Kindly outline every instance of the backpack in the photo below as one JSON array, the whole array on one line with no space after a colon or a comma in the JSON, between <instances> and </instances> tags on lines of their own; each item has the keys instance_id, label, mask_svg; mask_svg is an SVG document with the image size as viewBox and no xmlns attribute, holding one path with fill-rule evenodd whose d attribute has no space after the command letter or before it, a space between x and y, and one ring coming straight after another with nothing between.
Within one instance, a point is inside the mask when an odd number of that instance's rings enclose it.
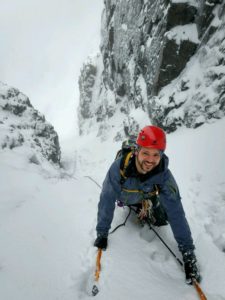
<instances>
[{"instance_id":1,"label":"backpack","mask_svg":"<svg viewBox=\"0 0 225 300\"><path fill-rule=\"evenodd\" d=\"M121 177L120 181L121 185L124 183L127 178L126 173L127 168L130 162L131 156L132 158L137 148L137 145L134 139L128 139L124 141L123 141L121 149L119 150L118 151L116 155L115 160L121 157L122 157L120 165L120 173Z\"/></svg>"}]
</instances>

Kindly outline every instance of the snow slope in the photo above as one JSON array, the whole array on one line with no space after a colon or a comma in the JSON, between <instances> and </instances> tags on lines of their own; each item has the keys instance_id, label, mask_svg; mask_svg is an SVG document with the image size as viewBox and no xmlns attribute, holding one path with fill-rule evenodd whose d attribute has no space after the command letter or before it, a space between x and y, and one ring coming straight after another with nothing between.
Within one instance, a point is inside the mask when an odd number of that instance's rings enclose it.
<instances>
[{"instance_id":1,"label":"snow slope","mask_svg":"<svg viewBox=\"0 0 225 300\"><path fill-rule=\"evenodd\" d=\"M94 180L100 185L119 145L109 141L100 143L93 135L79 140L76 150L70 148L71 142L67 144L68 153L64 153L64 163L66 170L53 168L49 163L38 165L30 164L24 148L6 149L0 151L0 238L1 242L0 253L0 290L1 300L53 300L91 299L90 293L93 283L96 250L93 246L95 231L97 206L100 189ZM167 153L170 158L170 168L174 174L180 187L184 205L196 245L196 252L203 277L201 286L210 300L225 300L225 232L225 163L224 156L225 142L223 135L225 119L210 125L204 125L197 129L181 129L168 136L168 146ZM141 228L135 221L135 217L131 215L126 225L110 236L108 250L102 255L102 270L99 284L100 292L95 299L122 300L150 299L161 300L198 300L194 287L184 284L184 275L180 267L168 251L147 227ZM159 229L161 235L180 258L180 256L169 226ZM116 208L112 228L123 222L128 212L126 208Z\"/></svg>"}]
</instances>

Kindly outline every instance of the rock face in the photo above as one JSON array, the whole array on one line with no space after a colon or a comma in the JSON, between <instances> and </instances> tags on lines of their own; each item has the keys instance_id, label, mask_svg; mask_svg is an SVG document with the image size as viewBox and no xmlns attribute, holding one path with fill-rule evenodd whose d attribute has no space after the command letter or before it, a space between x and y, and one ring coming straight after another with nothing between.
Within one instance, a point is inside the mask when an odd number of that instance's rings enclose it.
<instances>
[{"instance_id":1,"label":"rock face","mask_svg":"<svg viewBox=\"0 0 225 300\"><path fill-rule=\"evenodd\" d=\"M31 104L28 98L17 89L6 85L0 82L0 149L4 149L7 148L12 149L23 146L27 146L33 150L30 157L30 161L37 164L39 163L38 154L39 154L46 159L54 163L59 164L60 160L60 150L57 133L55 131L52 125L51 125L45 121L45 117L38 112Z\"/></svg>"},{"instance_id":2,"label":"rock face","mask_svg":"<svg viewBox=\"0 0 225 300\"><path fill-rule=\"evenodd\" d=\"M104 0L105 6L102 19L102 29L101 56L84 64L79 83L80 90L79 125L81 134L93 128L98 131L98 135L104 135L108 127L115 126L115 115L123 115L122 122L118 128L120 132L115 138L122 138L126 135L134 134L139 128L140 120L135 117L134 110L141 109L148 117L150 122L163 127L167 132L172 131L183 124L189 127L196 127L210 119L224 116L224 109L222 104L218 106L220 113L212 112L214 104L220 102L222 91L220 92L222 84L221 79L224 73L223 48L224 39L223 32L225 23L224 18L225 3L221 0L212 0L208 1L200 0L163 0L143 1L127 0L122 1L114 0ZM182 78L188 67L187 63L194 57L198 57L198 63L201 69L200 79L202 88L206 82L211 83L219 78L220 84L213 96L194 96L196 104L201 98L201 113L205 117L199 118L199 107L188 102L192 100L190 83L192 75L187 80L187 75ZM179 85L182 92L190 90L182 100L175 100L181 96L168 89L166 95L165 90L175 79L180 81ZM209 60L214 57L213 50L214 46L220 59L210 63L210 75L203 70L205 66L203 57ZM171 112L179 108L183 110L192 107L192 113L184 112L183 116L175 117ZM223 70L219 73L212 68L219 65Z\"/></svg>"}]
</instances>

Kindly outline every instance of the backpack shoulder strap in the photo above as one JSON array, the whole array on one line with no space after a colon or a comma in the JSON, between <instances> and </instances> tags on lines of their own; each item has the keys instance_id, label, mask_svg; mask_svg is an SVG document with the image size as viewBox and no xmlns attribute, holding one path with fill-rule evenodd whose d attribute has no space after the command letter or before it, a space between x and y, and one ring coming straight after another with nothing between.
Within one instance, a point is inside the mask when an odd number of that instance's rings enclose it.
<instances>
[{"instance_id":1,"label":"backpack shoulder strap","mask_svg":"<svg viewBox=\"0 0 225 300\"><path fill-rule=\"evenodd\" d=\"M130 159L133 155L133 151L129 151L131 152L126 153L124 157L122 158L120 166L120 172L121 178L120 183L123 184L127 178L126 174L126 170L129 164L130 160Z\"/></svg>"}]
</instances>

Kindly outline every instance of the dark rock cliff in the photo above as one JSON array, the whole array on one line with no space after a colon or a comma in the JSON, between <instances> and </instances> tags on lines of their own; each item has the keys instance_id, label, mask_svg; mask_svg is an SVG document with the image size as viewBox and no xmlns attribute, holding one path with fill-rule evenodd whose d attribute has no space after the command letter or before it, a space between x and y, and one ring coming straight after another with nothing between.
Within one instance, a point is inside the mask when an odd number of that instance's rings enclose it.
<instances>
[{"instance_id":1,"label":"dark rock cliff","mask_svg":"<svg viewBox=\"0 0 225 300\"><path fill-rule=\"evenodd\" d=\"M120 132L115 138L121 138L125 135L131 135L139 129L139 120L135 118L134 110L140 109L148 116L149 121L165 128L168 132L176 130L177 126L185 125L189 127L196 127L213 118L223 117L225 111L223 103L222 78L225 72L223 56L224 39L223 35L224 25L224 11L225 5L224 1L218 0L205 1L201 0L154 0L150 1L146 0L139 1L131 0L120 1L116 0L104 0L105 6L102 19L102 29L101 56L85 64L81 73L79 84L80 89L79 125L81 134L86 132L90 125L98 131L98 135L102 135L107 128L116 126L115 115L122 115L122 125L117 127ZM199 89L196 93L194 107L190 94L191 85L188 77L183 78L188 63L196 54L202 68L199 80L202 88L211 75L212 82L220 77L216 93L210 97L205 97ZM212 47L217 47L217 55L222 57L218 62L212 62L210 75L204 72L204 61L201 65L204 54L209 59L213 54ZM183 99L176 99L179 95L171 88L165 94L165 88L177 79L179 88L183 94ZM219 102L220 113L212 112L211 106ZM224 69L219 73L212 69L215 64ZM173 112L179 108L185 112L177 117ZM199 106L195 104L201 100L201 115L199 111ZM183 92L189 90L189 96ZM187 112L190 107L192 112Z\"/></svg>"}]
</instances>

